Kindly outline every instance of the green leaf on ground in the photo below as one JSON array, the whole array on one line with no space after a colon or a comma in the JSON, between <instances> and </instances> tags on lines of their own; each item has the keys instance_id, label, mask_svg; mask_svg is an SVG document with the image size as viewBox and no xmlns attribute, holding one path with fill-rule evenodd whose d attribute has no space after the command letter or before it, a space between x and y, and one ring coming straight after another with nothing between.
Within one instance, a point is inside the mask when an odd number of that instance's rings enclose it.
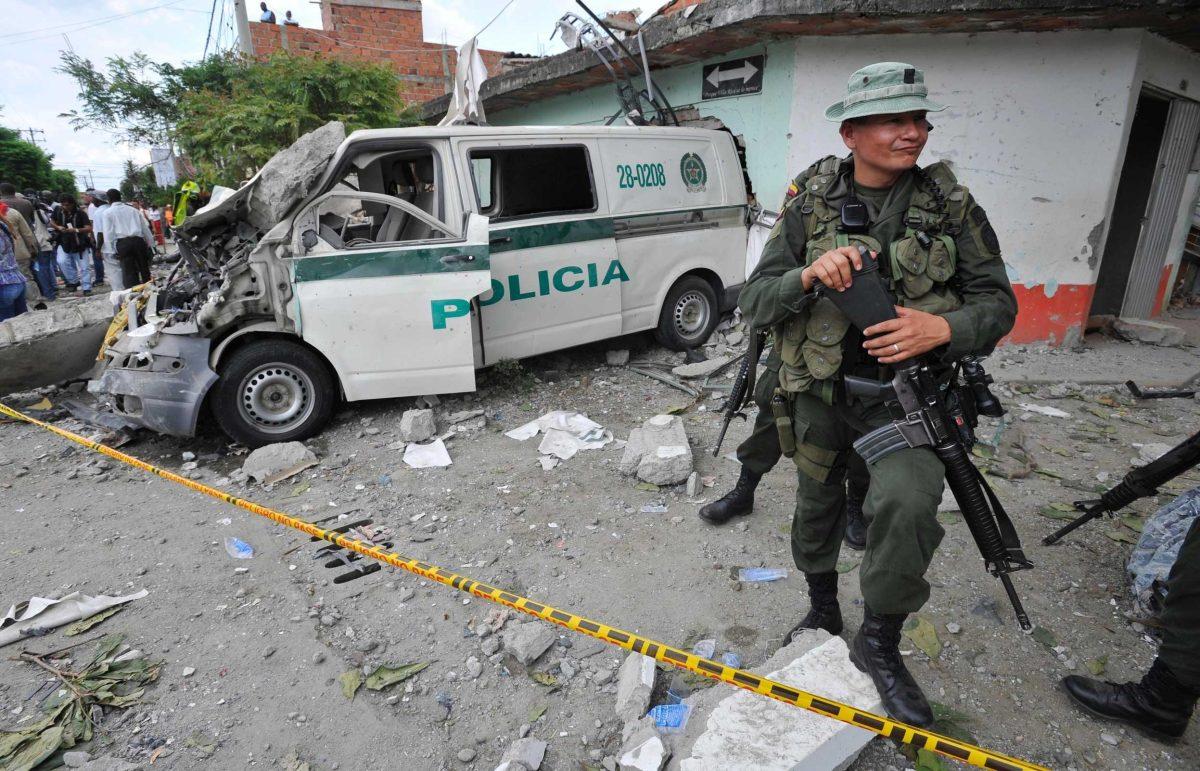
<instances>
[{"instance_id":1,"label":"green leaf on ground","mask_svg":"<svg viewBox=\"0 0 1200 771\"><path fill-rule=\"evenodd\" d=\"M1041 507L1038 511L1041 515L1051 519L1062 520L1071 520L1075 519L1077 515L1073 509L1069 510L1064 510L1051 505Z\"/></svg>"},{"instance_id":2,"label":"green leaf on ground","mask_svg":"<svg viewBox=\"0 0 1200 771\"><path fill-rule=\"evenodd\" d=\"M1126 515L1119 518L1120 520L1125 526L1138 533L1143 532L1144 520L1135 515Z\"/></svg>"},{"instance_id":3,"label":"green leaf on ground","mask_svg":"<svg viewBox=\"0 0 1200 771\"><path fill-rule=\"evenodd\" d=\"M955 524L961 520L961 516L958 512L952 511L941 511L936 514L936 518L939 523L949 525Z\"/></svg>"},{"instance_id":4,"label":"green leaf on ground","mask_svg":"<svg viewBox=\"0 0 1200 771\"><path fill-rule=\"evenodd\" d=\"M546 713L549 706L544 704L533 708L528 714L528 723L534 723Z\"/></svg>"},{"instance_id":5,"label":"green leaf on ground","mask_svg":"<svg viewBox=\"0 0 1200 771\"><path fill-rule=\"evenodd\" d=\"M1040 475L1055 479L1063 479L1063 475L1056 472L1040 468L1038 468L1033 471Z\"/></svg>"},{"instance_id":6,"label":"green leaf on ground","mask_svg":"<svg viewBox=\"0 0 1200 771\"><path fill-rule=\"evenodd\" d=\"M931 622L923 616L915 615L906 622L903 632L910 640L932 660L936 660L940 654L942 647L935 628Z\"/></svg>"},{"instance_id":7,"label":"green leaf on ground","mask_svg":"<svg viewBox=\"0 0 1200 771\"><path fill-rule=\"evenodd\" d=\"M995 451L990 447L981 444L977 444L971 448L972 455L984 459L990 459L994 457Z\"/></svg>"},{"instance_id":8,"label":"green leaf on ground","mask_svg":"<svg viewBox=\"0 0 1200 771\"><path fill-rule=\"evenodd\" d=\"M1127 528L1121 527L1116 528L1116 529L1104 532L1106 536L1115 541L1130 544L1136 544L1138 540L1137 534Z\"/></svg>"},{"instance_id":9,"label":"green leaf on ground","mask_svg":"<svg viewBox=\"0 0 1200 771\"><path fill-rule=\"evenodd\" d=\"M64 632L65 636L76 636L88 630L124 609L125 605L118 605L104 610L94 615L71 624Z\"/></svg>"},{"instance_id":10,"label":"green leaf on ground","mask_svg":"<svg viewBox=\"0 0 1200 771\"><path fill-rule=\"evenodd\" d=\"M635 487L635 489L643 491L652 492L657 492L661 489L656 485L651 483L645 482L639 482Z\"/></svg>"},{"instance_id":11,"label":"green leaf on ground","mask_svg":"<svg viewBox=\"0 0 1200 771\"><path fill-rule=\"evenodd\" d=\"M307 492L311 489L311 483L305 481L294 486L289 497L297 497Z\"/></svg>"},{"instance_id":12,"label":"green leaf on ground","mask_svg":"<svg viewBox=\"0 0 1200 771\"><path fill-rule=\"evenodd\" d=\"M1035 626L1031 633L1032 638L1047 648L1052 648L1056 646L1057 642L1053 633L1049 630L1040 626Z\"/></svg>"},{"instance_id":13,"label":"green leaf on ground","mask_svg":"<svg viewBox=\"0 0 1200 771\"><path fill-rule=\"evenodd\" d=\"M341 686L341 690L344 696L348 699L353 699L357 691L361 686L363 681L361 673L358 669L353 669L345 672L337 678Z\"/></svg>"},{"instance_id":14,"label":"green leaf on ground","mask_svg":"<svg viewBox=\"0 0 1200 771\"><path fill-rule=\"evenodd\" d=\"M190 748L194 748L205 758L211 757L215 752L217 748L217 740L201 730L197 730L188 737L183 746Z\"/></svg>"},{"instance_id":15,"label":"green leaf on ground","mask_svg":"<svg viewBox=\"0 0 1200 771\"><path fill-rule=\"evenodd\" d=\"M917 749L916 771L944 771L945 767L942 762L939 756L924 748Z\"/></svg>"},{"instance_id":16,"label":"green leaf on ground","mask_svg":"<svg viewBox=\"0 0 1200 771\"><path fill-rule=\"evenodd\" d=\"M365 684L368 689L379 691L403 681L413 676L429 666L429 662L424 663L412 663L397 665L380 665L366 678Z\"/></svg>"},{"instance_id":17,"label":"green leaf on ground","mask_svg":"<svg viewBox=\"0 0 1200 771\"><path fill-rule=\"evenodd\" d=\"M971 717L948 706L935 701L930 701L935 721L934 730L958 740L973 744L978 744L976 737L964 726L972 721Z\"/></svg>"},{"instance_id":18,"label":"green leaf on ground","mask_svg":"<svg viewBox=\"0 0 1200 771\"><path fill-rule=\"evenodd\" d=\"M1108 660L1107 654L1084 662L1089 672L1094 676L1099 676L1105 673Z\"/></svg>"},{"instance_id":19,"label":"green leaf on ground","mask_svg":"<svg viewBox=\"0 0 1200 771\"><path fill-rule=\"evenodd\" d=\"M549 673L541 671L534 671L530 673L531 678L540 684L549 687L557 687L558 681L556 677Z\"/></svg>"},{"instance_id":20,"label":"green leaf on ground","mask_svg":"<svg viewBox=\"0 0 1200 771\"><path fill-rule=\"evenodd\" d=\"M858 560L842 560L837 563L836 568L837 572L842 574L847 573L855 569L860 564Z\"/></svg>"}]
</instances>

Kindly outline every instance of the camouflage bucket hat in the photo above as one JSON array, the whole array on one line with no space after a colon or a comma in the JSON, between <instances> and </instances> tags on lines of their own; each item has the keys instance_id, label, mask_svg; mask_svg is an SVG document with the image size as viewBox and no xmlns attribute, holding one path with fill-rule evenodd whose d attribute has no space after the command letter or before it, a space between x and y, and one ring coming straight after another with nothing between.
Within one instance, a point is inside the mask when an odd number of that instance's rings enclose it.
<instances>
[{"instance_id":1,"label":"camouflage bucket hat","mask_svg":"<svg viewBox=\"0 0 1200 771\"><path fill-rule=\"evenodd\" d=\"M946 107L929 100L923 72L909 64L894 62L884 62L870 65L858 70L848 79L846 96L826 109L825 116L828 121L839 122L849 119L873 115L902 113L916 111L938 112Z\"/></svg>"}]
</instances>

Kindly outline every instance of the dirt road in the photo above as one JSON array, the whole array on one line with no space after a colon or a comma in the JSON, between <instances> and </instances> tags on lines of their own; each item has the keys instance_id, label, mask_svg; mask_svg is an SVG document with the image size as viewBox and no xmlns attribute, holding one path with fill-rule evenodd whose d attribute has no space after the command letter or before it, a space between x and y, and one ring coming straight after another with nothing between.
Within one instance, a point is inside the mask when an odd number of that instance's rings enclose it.
<instances>
[{"instance_id":1,"label":"dirt road","mask_svg":"<svg viewBox=\"0 0 1200 771\"><path fill-rule=\"evenodd\" d=\"M122 759L169 769L247 767L378 769L494 768L509 745L525 732L548 743L543 769L598 768L612 760L623 740L612 697L622 651L555 629L556 643L528 669L515 664L481 628L494 610L480 601L390 569L346 583L333 582L347 567L326 568L307 537L141 472L116 466L30 425L0 423L0 579L6 605L38 594L151 592L89 633L123 632L134 646L167 664L133 715L107 717L91 755ZM410 399L347 406L311 446L322 464L269 489L229 481L244 459L215 434L188 441L142 435L123 450L310 521L345 515L390 528L395 550L679 646L711 637L750 667L766 659L806 607L803 580L792 569L788 541L794 472L785 461L763 480L754 515L724 529L703 526L695 511L733 484L737 463L708 454L719 426L714 400L692 398L626 369L606 367L603 346L535 360L464 398L443 399L438 414L482 408L487 427L451 439L452 467L417 471L403 465L398 422ZM1022 635L996 580L986 574L961 517L940 514L947 534L929 572L934 594L922 613L941 646L932 657L906 638L909 664L931 698L953 711L953 723L989 747L1059 768L1196 768L1200 763L1196 726L1173 748L1080 715L1055 688L1059 677L1105 663L1106 676L1121 680L1141 675L1156 650L1141 621L1126 616L1131 604L1122 567L1138 523L1097 522L1054 548L1040 546L1040 537L1056 525L1039 510L1086 495L1077 488L1116 483L1143 442L1174 443L1195 430L1200 406L1189 400L1138 403L1113 389L1036 386L1033 393L1007 393L1011 415L994 462L980 457L1017 524L1036 570L1014 578L1030 616L1045 633ZM679 488L648 491L617 472L620 448L586 451L546 472L537 461L536 441L520 443L502 434L552 409L579 409L623 439L647 417L683 406L699 472L715 483L692 500ZM6 659L0 663L0 729L11 729L38 709L27 697L46 679L38 669ZM429 663L418 675L387 690L344 697L339 675L386 663ZM841 587L849 637L861 614L854 551L843 549ZM912 767L913 763L877 739L854 768ZM770 584L740 584L729 571L742 566L788 567L789 577ZM59 632L5 649L50 650L77 640ZM250 560L231 559L223 542L237 536L256 550ZM1020 403L1057 407L1071 416L1059 419L1021 409ZM741 422L732 428L723 453L730 453L747 431ZM1194 474L1170 485L1175 493L1200 482ZM184 467L183 452L195 453L197 468ZM668 357L653 347L634 356ZM659 698L672 673L659 673Z\"/></svg>"}]
</instances>

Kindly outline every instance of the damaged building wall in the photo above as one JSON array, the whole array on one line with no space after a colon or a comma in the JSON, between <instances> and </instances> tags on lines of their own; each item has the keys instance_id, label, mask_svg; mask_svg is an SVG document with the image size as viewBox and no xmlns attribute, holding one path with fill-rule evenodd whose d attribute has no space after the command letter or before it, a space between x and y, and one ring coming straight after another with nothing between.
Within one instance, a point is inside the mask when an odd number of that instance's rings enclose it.
<instances>
[{"instance_id":1,"label":"damaged building wall","mask_svg":"<svg viewBox=\"0 0 1200 771\"><path fill-rule=\"evenodd\" d=\"M935 126L924 158L951 160L961 180L979 196L998 232L1021 311L1009 342L1066 342L1079 334L1091 305L1134 107L1143 81L1181 95L1200 91L1200 55L1141 29L1032 32L893 34L796 38L725 54L711 61L725 61L748 55L767 53L762 94L700 101L701 63L682 65L652 73L675 105L695 103L702 115L716 116L747 141L749 174L761 201L770 209L777 205L790 178L823 154L846 152L833 126L822 118L825 107L844 90L847 75L867 62L883 60L909 61L924 69L934 98L950 104L949 110L931 117ZM618 105L612 87L607 85L488 115L498 124L600 123ZM1165 257L1163 288L1179 258L1178 254Z\"/></svg>"}]
</instances>

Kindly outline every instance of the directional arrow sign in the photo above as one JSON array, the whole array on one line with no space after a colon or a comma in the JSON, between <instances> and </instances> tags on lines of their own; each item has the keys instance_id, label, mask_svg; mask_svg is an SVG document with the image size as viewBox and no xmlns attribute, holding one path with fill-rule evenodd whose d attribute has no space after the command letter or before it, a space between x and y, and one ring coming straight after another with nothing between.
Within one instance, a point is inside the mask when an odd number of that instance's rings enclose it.
<instances>
[{"instance_id":1,"label":"directional arrow sign","mask_svg":"<svg viewBox=\"0 0 1200 771\"><path fill-rule=\"evenodd\" d=\"M710 99L748 94L759 93L762 89L762 75L765 57L758 55L705 66L702 70L702 99Z\"/></svg>"}]
</instances>

